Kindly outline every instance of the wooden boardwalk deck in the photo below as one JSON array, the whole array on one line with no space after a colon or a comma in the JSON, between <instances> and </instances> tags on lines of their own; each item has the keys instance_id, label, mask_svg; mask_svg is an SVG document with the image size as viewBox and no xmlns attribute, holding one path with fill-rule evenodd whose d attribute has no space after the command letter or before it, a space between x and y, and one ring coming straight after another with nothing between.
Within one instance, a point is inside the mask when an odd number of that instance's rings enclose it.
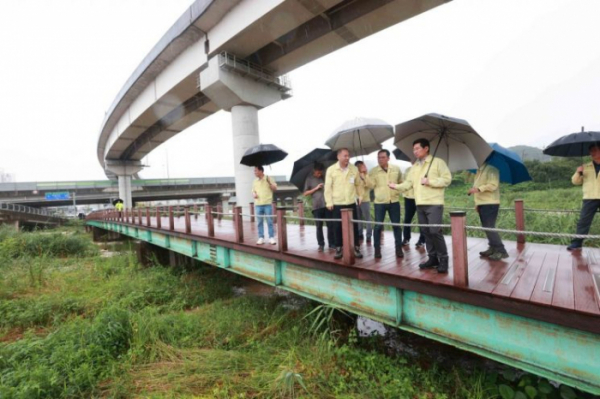
<instances>
[{"instance_id":1,"label":"wooden boardwalk deck","mask_svg":"<svg viewBox=\"0 0 600 399\"><path fill-rule=\"evenodd\" d=\"M455 287L453 280L452 261L449 274L439 274L434 270L420 270L417 265L427 258L424 248L415 249L413 241L410 247L405 247L405 258L396 258L394 251L394 241L392 232L384 232L382 243L382 259L375 259L373 245L364 243L360 246L364 256L351 266L344 265L342 261L333 259L334 251L326 249L323 253L317 252L315 227L287 224L288 250L282 253L277 245L255 245L258 238L256 224L244 219L243 225L244 237L243 243L236 243L234 224L231 220L214 220L214 237L208 237L208 226L204 215L191 216L191 235L201 237L202 241L213 243L276 259L298 263L305 266L390 286L397 287L478 306L485 307L595 333L600 333L600 311L598 287L600 280L600 249L586 248L582 251L570 252L563 246L530 243L520 244L513 241L504 241L510 257L501 261L492 261L479 257L479 252L487 248L487 240L479 238L469 238L467 243L469 272L469 287ZM175 217L175 233L185 235L185 217ZM170 219L163 217L161 221L162 231L168 229ZM447 237L448 248L452 259L451 237ZM150 228L156 230L157 222L153 216ZM145 216L142 225L135 226L148 228Z\"/></svg>"}]
</instances>

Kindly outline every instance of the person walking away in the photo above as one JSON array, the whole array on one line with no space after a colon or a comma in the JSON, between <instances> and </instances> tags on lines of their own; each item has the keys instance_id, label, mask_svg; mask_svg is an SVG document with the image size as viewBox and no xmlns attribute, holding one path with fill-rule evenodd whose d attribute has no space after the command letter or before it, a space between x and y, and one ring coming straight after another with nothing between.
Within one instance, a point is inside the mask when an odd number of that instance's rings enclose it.
<instances>
[{"instance_id":1,"label":"person walking away","mask_svg":"<svg viewBox=\"0 0 600 399\"><path fill-rule=\"evenodd\" d=\"M402 173L399 167L394 165L389 164L390 154L388 150L384 149L379 151L377 155L378 161L378 166L372 169L369 175L369 187L373 189L375 197L374 204L375 222L383 222L387 213L392 223L400 223L401 216L400 195L399 191L391 188L390 186L402 183ZM396 256L401 258L405 256L402 249L402 231L400 226L393 226L393 231L395 242L395 250ZM375 258L381 258L381 237L383 226L379 224L375 226L374 239Z\"/></svg>"},{"instance_id":2,"label":"person walking away","mask_svg":"<svg viewBox=\"0 0 600 399\"><path fill-rule=\"evenodd\" d=\"M303 195L312 197L312 214L315 219L327 219L332 217L325 204L324 191L324 165L318 162L313 165L312 175L308 177L305 182ZM316 221L316 233L319 253L324 251L325 241L323 231L323 221ZM335 248L334 243L334 234L331 222L326 222L327 228L327 237L329 248Z\"/></svg>"},{"instance_id":3,"label":"person walking away","mask_svg":"<svg viewBox=\"0 0 600 399\"><path fill-rule=\"evenodd\" d=\"M265 175L263 166L255 166L254 173L256 177L253 183L252 192L255 202L255 211L257 216L258 232L259 239L256 244L261 245L265 243L264 234L264 224L265 218L268 226L269 242L271 244L276 244L274 237L273 220L273 216L267 216L272 214L273 191L274 193L277 189L277 185L271 178Z\"/></svg>"},{"instance_id":4,"label":"person walking away","mask_svg":"<svg viewBox=\"0 0 600 399\"><path fill-rule=\"evenodd\" d=\"M600 169L600 143L594 143L589 146L589 151L592 161L578 167L575 173L572 177L572 184L582 186L583 196L583 203L575 234L588 235L594 216L600 207L600 179L599 175ZM580 250L583 245L583 238L575 238L567 248L568 251Z\"/></svg>"},{"instance_id":5,"label":"person walking away","mask_svg":"<svg viewBox=\"0 0 600 399\"><path fill-rule=\"evenodd\" d=\"M357 220L357 209L356 202L360 203L363 192L358 169L353 165L349 163L350 157L349 150L344 148L337 151L337 156L338 162L328 168L326 173L325 184L325 199L327 208L331 211L333 219L341 219L341 209L352 209L352 219ZM336 251L333 259L341 259L343 255L342 250L343 243L341 222L334 222L334 235ZM359 243L358 224L353 222L354 238L354 253L356 258L362 258L363 256L360 251Z\"/></svg>"},{"instance_id":6,"label":"person walking away","mask_svg":"<svg viewBox=\"0 0 600 399\"><path fill-rule=\"evenodd\" d=\"M121 202L117 202L115 205L115 208L118 213L118 217L120 218L122 217L122 213L124 206L125 205Z\"/></svg>"},{"instance_id":7,"label":"person walking away","mask_svg":"<svg viewBox=\"0 0 600 399\"><path fill-rule=\"evenodd\" d=\"M371 194L371 189L367 185L367 174L368 170L364 162L359 160L354 164L358 169L361 179L361 183L363 187L363 193L360 206L358 206L358 218L366 223L359 223L359 240L364 240L365 237L364 233L366 229L366 240L367 244L371 243L372 232L373 228L371 223L371 214L370 210L371 200L370 196Z\"/></svg>"},{"instance_id":8,"label":"person walking away","mask_svg":"<svg viewBox=\"0 0 600 399\"><path fill-rule=\"evenodd\" d=\"M412 224L412 221L417 211L416 204L414 197L414 191L412 188L403 193L405 209L404 220L404 224L408 225ZM412 235L411 234L411 226L405 226L403 230L403 235L404 239L402 243L403 246L409 246ZM425 238L421 228L419 228L419 238L415 246L416 249L418 249L425 245ZM409 167L404 174L406 180L413 167Z\"/></svg>"},{"instance_id":9,"label":"person walking away","mask_svg":"<svg viewBox=\"0 0 600 399\"><path fill-rule=\"evenodd\" d=\"M406 180L398 186L390 182L390 188L395 188L403 192L413 188L417 207L417 213L419 224L428 225L437 225L442 224L443 218L445 188L450 185L452 177L447 165L442 159L430 155L430 143L425 137L413 141L413 153L417 159L410 174ZM420 264L419 268L423 269L436 268L438 273L447 273L449 260L447 246L440 227L423 227L428 256L428 260Z\"/></svg>"},{"instance_id":10,"label":"person walking away","mask_svg":"<svg viewBox=\"0 0 600 399\"><path fill-rule=\"evenodd\" d=\"M468 190L468 195L473 195L477 211L483 228L495 228L500 206L500 187L499 172L497 168L491 165L485 163L477 170L472 188ZM481 256L487 257L491 260L501 260L509 257L499 234L494 231L485 231L488 241L488 249L480 253Z\"/></svg>"}]
</instances>

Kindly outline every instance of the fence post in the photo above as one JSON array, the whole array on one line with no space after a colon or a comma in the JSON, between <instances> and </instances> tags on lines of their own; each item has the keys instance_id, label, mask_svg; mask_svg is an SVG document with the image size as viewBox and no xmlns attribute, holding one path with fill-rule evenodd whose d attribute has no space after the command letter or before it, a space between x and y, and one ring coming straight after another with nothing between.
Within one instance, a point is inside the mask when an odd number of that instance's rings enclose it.
<instances>
[{"instance_id":1,"label":"fence post","mask_svg":"<svg viewBox=\"0 0 600 399\"><path fill-rule=\"evenodd\" d=\"M517 199L515 202L515 210L516 226L516 230L521 231L525 231L525 226L524 205L524 201L521 199ZM519 234L517 237L517 243L526 243L525 235Z\"/></svg>"},{"instance_id":2,"label":"fence post","mask_svg":"<svg viewBox=\"0 0 600 399\"><path fill-rule=\"evenodd\" d=\"M297 204L298 209L297 212L299 219L300 217L299 224L302 228L305 224L304 217L304 204L303 200L299 200L298 199Z\"/></svg>"},{"instance_id":3,"label":"fence post","mask_svg":"<svg viewBox=\"0 0 600 399\"><path fill-rule=\"evenodd\" d=\"M250 215L250 222L253 223L255 222L255 207L254 202L250 202L252 203L249 203Z\"/></svg>"},{"instance_id":4,"label":"fence post","mask_svg":"<svg viewBox=\"0 0 600 399\"><path fill-rule=\"evenodd\" d=\"M271 215L276 215L277 209L277 203L275 199L272 203ZM277 219L275 216L273 219L273 223L275 224L277 223Z\"/></svg>"},{"instance_id":5,"label":"fence post","mask_svg":"<svg viewBox=\"0 0 600 399\"><path fill-rule=\"evenodd\" d=\"M168 207L169 219L169 229L170 231L174 231L174 222L173 207L171 206Z\"/></svg>"},{"instance_id":6,"label":"fence post","mask_svg":"<svg viewBox=\"0 0 600 399\"><path fill-rule=\"evenodd\" d=\"M217 219L219 221L223 220L222 219L223 208L222 203L219 202L217 205L217 214L218 212Z\"/></svg>"},{"instance_id":7,"label":"fence post","mask_svg":"<svg viewBox=\"0 0 600 399\"><path fill-rule=\"evenodd\" d=\"M285 252L288 250L287 233L287 229L285 216L285 212L286 212L285 208L278 208L276 211L276 217L278 225L277 230L278 241L279 247L279 252Z\"/></svg>"},{"instance_id":8,"label":"fence post","mask_svg":"<svg viewBox=\"0 0 600 399\"><path fill-rule=\"evenodd\" d=\"M156 226L157 224L157 229L161 229L161 209L162 208L158 207L156 209L156 217L157 221Z\"/></svg>"},{"instance_id":9,"label":"fence post","mask_svg":"<svg viewBox=\"0 0 600 399\"><path fill-rule=\"evenodd\" d=\"M210 237L214 237L214 220L212 210L212 206L207 204L205 207L206 216L208 228L208 236Z\"/></svg>"},{"instance_id":10,"label":"fence post","mask_svg":"<svg viewBox=\"0 0 600 399\"><path fill-rule=\"evenodd\" d=\"M151 227L150 210L147 206L146 211L146 225L149 227Z\"/></svg>"},{"instance_id":11,"label":"fence post","mask_svg":"<svg viewBox=\"0 0 600 399\"><path fill-rule=\"evenodd\" d=\"M451 220L452 249L454 285L461 287L468 287L469 283L468 278L468 258L467 245L466 222L466 212L462 211L458 211L454 212L450 212Z\"/></svg>"},{"instance_id":12,"label":"fence post","mask_svg":"<svg viewBox=\"0 0 600 399\"><path fill-rule=\"evenodd\" d=\"M194 219L197 220L198 218L198 205L196 202L193 206L194 215Z\"/></svg>"},{"instance_id":13,"label":"fence post","mask_svg":"<svg viewBox=\"0 0 600 399\"><path fill-rule=\"evenodd\" d=\"M134 221L136 220L135 216L135 212L133 208L131 208L130 211L131 223L133 224L137 223Z\"/></svg>"},{"instance_id":14,"label":"fence post","mask_svg":"<svg viewBox=\"0 0 600 399\"><path fill-rule=\"evenodd\" d=\"M143 223L142 211L141 208L138 208L138 224L140 225L144 224Z\"/></svg>"},{"instance_id":15,"label":"fence post","mask_svg":"<svg viewBox=\"0 0 600 399\"><path fill-rule=\"evenodd\" d=\"M352 219L352 209L341 209L341 215L343 246L343 255L342 260L345 265L355 265L354 242L354 231L351 219Z\"/></svg>"},{"instance_id":16,"label":"fence post","mask_svg":"<svg viewBox=\"0 0 600 399\"><path fill-rule=\"evenodd\" d=\"M191 220L188 206L185 206L184 209L185 229L186 234L191 234Z\"/></svg>"},{"instance_id":17,"label":"fence post","mask_svg":"<svg viewBox=\"0 0 600 399\"><path fill-rule=\"evenodd\" d=\"M244 239L243 231L242 216L241 217L242 207L237 205L234 209L234 219L235 237L236 243L243 243Z\"/></svg>"}]
</instances>

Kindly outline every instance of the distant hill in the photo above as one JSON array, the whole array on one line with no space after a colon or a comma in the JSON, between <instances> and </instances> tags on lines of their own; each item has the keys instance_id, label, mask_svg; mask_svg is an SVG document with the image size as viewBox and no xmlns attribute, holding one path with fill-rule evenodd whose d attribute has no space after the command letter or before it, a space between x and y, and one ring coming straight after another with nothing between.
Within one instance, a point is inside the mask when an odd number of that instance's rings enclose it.
<instances>
[{"instance_id":1,"label":"distant hill","mask_svg":"<svg viewBox=\"0 0 600 399\"><path fill-rule=\"evenodd\" d=\"M513 151L520 155L523 161L530 160L538 160L542 162L546 162L551 160L551 157L547 155L544 155L541 149L534 147L522 145L510 147L508 149Z\"/></svg>"}]
</instances>

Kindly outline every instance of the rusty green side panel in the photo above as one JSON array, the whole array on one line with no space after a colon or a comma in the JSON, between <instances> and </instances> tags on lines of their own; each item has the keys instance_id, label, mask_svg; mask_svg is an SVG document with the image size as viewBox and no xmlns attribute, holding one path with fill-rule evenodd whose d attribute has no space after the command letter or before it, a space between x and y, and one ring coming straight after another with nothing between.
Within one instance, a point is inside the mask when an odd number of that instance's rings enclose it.
<instances>
[{"instance_id":1,"label":"rusty green side panel","mask_svg":"<svg viewBox=\"0 0 600 399\"><path fill-rule=\"evenodd\" d=\"M115 223L92 221L90 225L114 231L158 245L205 262L324 303L332 305L432 339L456 346L478 354L581 389L596 394L600 393L600 335L585 332L492 310L355 279L205 243L200 238L193 240L180 238L146 230L142 227L125 227Z\"/></svg>"}]
</instances>

